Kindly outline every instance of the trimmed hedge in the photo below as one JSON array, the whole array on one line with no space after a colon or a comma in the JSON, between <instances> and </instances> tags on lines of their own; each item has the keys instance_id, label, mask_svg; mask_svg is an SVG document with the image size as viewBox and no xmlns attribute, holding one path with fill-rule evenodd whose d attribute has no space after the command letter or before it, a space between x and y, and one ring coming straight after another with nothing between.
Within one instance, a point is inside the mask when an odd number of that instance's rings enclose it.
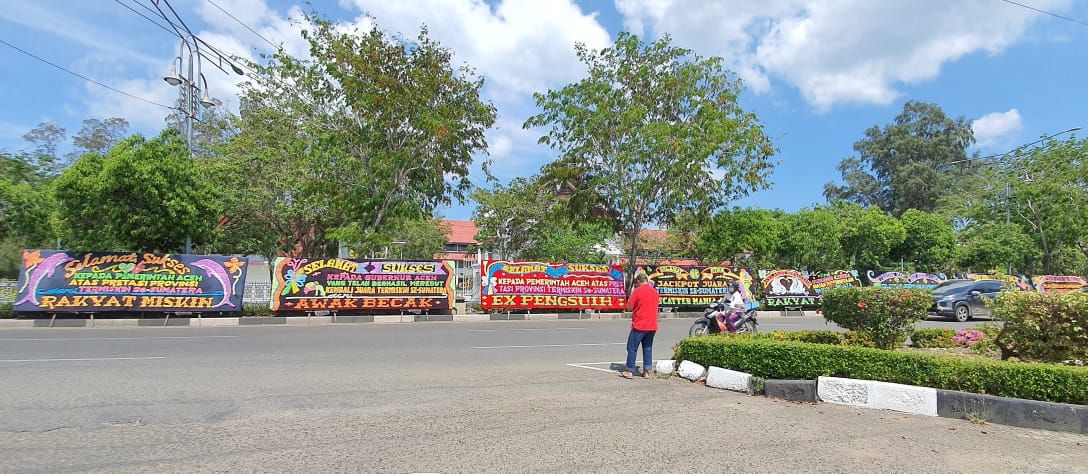
<instances>
[{"instance_id":1,"label":"trimmed hedge","mask_svg":"<svg viewBox=\"0 0 1088 474\"><path fill-rule=\"evenodd\" d=\"M767 339L785 341L792 341L813 343L820 344L843 344L843 334L835 331L827 330L804 330L791 332L781 331L775 331L755 334L745 333L727 336L725 337L732 337L752 339Z\"/></svg>"},{"instance_id":2,"label":"trimmed hedge","mask_svg":"<svg viewBox=\"0 0 1088 474\"><path fill-rule=\"evenodd\" d=\"M815 379L822 376L829 376L888 382L1024 399L1088 405L1088 368L992 360L981 360L917 353L889 351L869 348L784 341L704 336L684 339L677 344L675 359L692 361L707 366L715 366L746 372L758 377L773 379Z\"/></svg>"}]
</instances>

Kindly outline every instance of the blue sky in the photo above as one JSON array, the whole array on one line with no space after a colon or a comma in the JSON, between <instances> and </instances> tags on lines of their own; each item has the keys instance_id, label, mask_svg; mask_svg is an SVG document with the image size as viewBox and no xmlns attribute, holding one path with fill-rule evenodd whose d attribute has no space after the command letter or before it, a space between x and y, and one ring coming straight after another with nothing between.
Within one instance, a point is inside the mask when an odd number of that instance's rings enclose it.
<instances>
[{"instance_id":1,"label":"blue sky","mask_svg":"<svg viewBox=\"0 0 1088 474\"><path fill-rule=\"evenodd\" d=\"M489 135L493 172L501 181L533 172L555 155L536 144L537 131L520 129L522 121L533 113L532 92L578 80L583 71L572 54L575 41L598 47L607 46L619 31L628 30L652 38L670 33L676 42L703 55L720 55L748 84L742 103L760 117L780 151L772 187L733 204L792 210L822 202L822 184L839 176L834 167L869 126L890 123L907 99L936 102L950 114L974 120L982 154L1003 152L1046 134L1088 124L1087 60L1088 26L1056 18L999 0L911 1L828 0L730 1L690 0L510 0L483 2L478 0L314 1L319 13L344 23L365 23L364 11L374 16L379 27L411 35L425 22L432 36L455 51L457 60L473 65L487 80L485 95L499 107L500 119ZM0 38L57 64L143 98L172 105L178 91L161 80L178 48L175 38L121 5L146 13L153 0L7 2L0 12ZM84 118L124 117L134 124L131 130L153 134L162 128L166 110L102 89L0 45L0 148L12 151L26 147L20 136L41 121L54 120L74 135ZM195 33L224 50L252 58L270 50L270 45L204 0L169 0ZM213 0L218 5L296 56L307 54L295 22L303 6L276 0ZM1025 4L1088 23L1088 0L1022 0ZM212 93L236 108L237 80L205 66ZM467 204L442 209L451 218L469 218L472 206Z\"/></svg>"}]
</instances>

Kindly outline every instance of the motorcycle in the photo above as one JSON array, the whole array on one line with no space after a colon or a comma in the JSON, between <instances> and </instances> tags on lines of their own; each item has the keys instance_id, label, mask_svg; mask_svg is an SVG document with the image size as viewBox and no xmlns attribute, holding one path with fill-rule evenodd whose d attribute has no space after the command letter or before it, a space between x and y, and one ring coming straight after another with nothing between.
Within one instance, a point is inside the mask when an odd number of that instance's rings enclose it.
<instances>
[{"instance_id":1,"label":"motorcycle","mask_svg":"<svg viewBox=\"0 0 1088 474\"><path fill-rule=\"evenodd\" d=\"M724 314L728 321L730 315L740 312L726 306L726 300L719 300L706 309L701 317L697 318L689 330L689 335L696 336L720 333L717 317ZM739 334L747 333L754 334L758 331L757 311L760 304L751 301L741 315L732 322L733 329L730 333Z\"/></svg>"}]
</instances>

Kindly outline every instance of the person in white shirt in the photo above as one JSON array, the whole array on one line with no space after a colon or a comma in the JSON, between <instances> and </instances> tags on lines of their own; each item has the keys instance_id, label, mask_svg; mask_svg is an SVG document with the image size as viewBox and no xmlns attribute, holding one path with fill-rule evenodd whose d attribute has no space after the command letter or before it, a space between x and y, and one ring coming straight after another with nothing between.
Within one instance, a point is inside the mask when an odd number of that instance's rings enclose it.
<instances>
[{"instance_id":1,"label":"person in white shirt","mask_svg":"<svg viewBox=\"0 0 1088 474\"><path fill-rule=\"evenodd\" d=\"M730 295L722 298L719 302L724 304L728 302L728 307L717 316L717 321L721 332L732 332L731 325L728 321L735 319L733 316L743 314L746 308L746 306L739 282L734 281L730 286Z\"/></svg>"}]
</instances>

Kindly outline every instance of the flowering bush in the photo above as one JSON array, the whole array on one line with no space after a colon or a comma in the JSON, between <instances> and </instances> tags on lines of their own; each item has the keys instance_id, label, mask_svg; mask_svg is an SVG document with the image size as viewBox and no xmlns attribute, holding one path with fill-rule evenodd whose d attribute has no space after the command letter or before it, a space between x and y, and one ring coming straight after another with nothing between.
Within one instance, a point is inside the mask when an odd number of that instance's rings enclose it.
<instances>
[{"instance_id":1,"label":"flowering bush","mask_svg":"<svg viewBox=\"0 0 1088 474\"><path fill-rule=\"evenodd\" d=\"M928 291L917 289L883 288L877 287L853 287L828 290L822 297L822 308L825 318L851 331L856 331L864 335L864 339L871 339L874 347L885 349L894 349L905 341L908 331L918 322L925 318L932 303Z\"/></svg>"},{"instance_id":2,"label":"flowering bush","mask_svg":"<svg viewBox=\"0 0 1088 474\"><path fill-rule=\"evenodd\" d=\"M1003 320L1005 324L996 341L1001 350L1003 360L1015 355L1022 359L1053 362L1088 359L1088 293L1081 292L1057 293L1017 292L1001 292L996 300L993 311L994 317Z\"/></svg>"},{"instance_id":3,"label":"flowering bush","mask_svg":"<svg viewBox=\"0 0 1088 474\"><path fill-rule=\"evenodd\" d=\"M971 347L984 339L986 335L982 332L977 330L957 330L956 335L952 337L952 342L957 345L962 346Z\"/></svg>"}]
</instances>

